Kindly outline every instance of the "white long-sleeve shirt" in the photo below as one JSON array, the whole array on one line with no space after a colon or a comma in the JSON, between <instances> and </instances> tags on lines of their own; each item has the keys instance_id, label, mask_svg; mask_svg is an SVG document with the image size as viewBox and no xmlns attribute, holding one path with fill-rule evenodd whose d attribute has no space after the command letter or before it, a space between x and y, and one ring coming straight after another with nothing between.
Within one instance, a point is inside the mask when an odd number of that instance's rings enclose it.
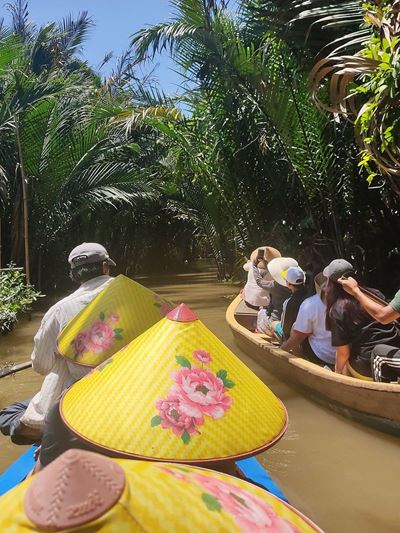
<instances>
[{"instance_id":1,"label":"white long-sleeve shirt","mask_svg":"<svg viewBox=\"0 0 400 533\"><path fill-rule=\"evenodd\" d=\"M248 272L247 281L243 290L243 299L250 304L254 306L261 307L266 307L270 304L270 299L269 292L263 288L259 287L254 276L253 265L253 261L248 261L243 265L243 269ZM261 271L255 266L260 277L261 277Z\"/></svg>"},{"instance_id":2,"label":"white long-sleeve shirt","mask_svg":"<svg viewBox=\"0 0 400 533\"><path fill-rule=\"evenodd\" d=\"M84 283L72 294L58 302L47 311L43 318L39 329L34 339L34 347L31 357L33 370L45 376L41 389L30 402L26 411L21 418L21 422L30 427L37 429L43 429L47 413L64 389L68 387L88 373L90 368L81 366L69 361L58 354L57 349L57 340L60 333L67 323L89 304L92 300L113 278L109 276L99 276Z\"/></svg>"}]
</instances>

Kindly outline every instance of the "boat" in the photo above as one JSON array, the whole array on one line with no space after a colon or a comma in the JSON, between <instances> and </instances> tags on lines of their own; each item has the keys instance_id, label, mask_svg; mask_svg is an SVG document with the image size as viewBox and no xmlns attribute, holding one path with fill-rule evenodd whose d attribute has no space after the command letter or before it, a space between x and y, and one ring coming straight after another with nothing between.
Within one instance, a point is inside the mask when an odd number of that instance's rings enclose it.
<instances>
[{"instance_id":1,"label":"boat","mask_svg":"<svg viewBox=\"0 0 400 533\"><path fill-rule=\"evenodd\" d=\"M238 477L255 484L288 503L287 498L272 478L270 474L255 457L251 457L235 462ZM33 468L35 464L35 453L37 449L37 445L33 445L19 457L16 461L12 463L4 473L0 475L0 496L1 496L16 486L25 479L28 474Z\"/></svg>"},{"instance_id":2,"label":"boat","mask_svg":"<svg viewBox=\"0 0 400 533\"><path fill-rule=\"evenodd\" d=\"M0 496L1 496L13 488L25 479L28 474L33 468L35 464L35 453L38 447L37 445L34 445L29 448L0 475Z\"/></svg>"},{"instance_id":3,"label":"boat","mask_svg":"<svg viewBox=\"0 0 400 533\"><path fill-rule=\"evenodd\" d=\"M330 408L336 412L349 418L379 430L400 437L400 385L367 381L338 374L329 369L282 350L273 343L271 338L262 334L254 333L256 322L257 312L247 307L239 294L231 303L226 312L226 321L231 330L236 344L249 356L267 370L279 378L295 387L315 401Z\"/></svg>"}]
</instances>

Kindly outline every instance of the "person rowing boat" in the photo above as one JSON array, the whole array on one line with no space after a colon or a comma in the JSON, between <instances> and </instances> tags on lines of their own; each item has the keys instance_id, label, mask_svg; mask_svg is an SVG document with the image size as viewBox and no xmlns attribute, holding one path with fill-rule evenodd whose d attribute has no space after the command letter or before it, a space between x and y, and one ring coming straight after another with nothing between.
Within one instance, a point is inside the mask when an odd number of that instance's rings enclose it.
<instances>
[{"instance_id":1,"label":"person rowing boat","mask_svg":"<svg viewBox=\"0 0 400 533\"><path fill-rule=\"evenodd\" d=\"M33 370L42 375L46 376L39 392L30 400L19 401L6 407L0 412L0 430L5 435L9 435L15 444L30 444L40 440L45 423L45 418L49 410L63 390L87 374L90 368L80 366L60 356L57 350L57 339L66 324L91 302L113 279L110 275L110 266L116 266L115 262L110 258L106 249L98 243L83 243L72 250L68 258L71 279L80 285L77 290L51 307L44 316L39 329L34 339L34 347L31 357Z\"/></svg>"},{"instance_id":2,"label":"person rowing boat","mask_svg":"<svg viewBox=\"0 0 400 533\"><path fill-rule=\"evenodd\" d=\"M338 281L342 286L346 292L353 296L366 311L376 320L382 324L388 324L400 318L400 289L396 294L389 304L379 303L360 286L354 278L349 277L346 279L339 279ZM374 380L380 382L385 382L396 381L400 376L400 349L396 346L385 344L379 344L374 349L372 353L372 368Z\"/></svg>"}]
</instances>

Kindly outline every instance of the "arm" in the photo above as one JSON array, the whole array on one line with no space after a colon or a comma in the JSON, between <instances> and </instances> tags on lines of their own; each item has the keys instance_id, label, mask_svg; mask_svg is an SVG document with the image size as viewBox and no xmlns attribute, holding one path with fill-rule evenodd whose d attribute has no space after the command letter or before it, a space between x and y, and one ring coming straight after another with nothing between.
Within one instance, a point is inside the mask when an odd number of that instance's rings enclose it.
<instances>
[{"instance_id":1,"label":"arm","mask_svg":"<svg viewBox=\"0 0 400 533\"><path fill-rule=\"evenodd\" d=\"M288 352L299 353L301 352L300 347L301 343L310 335L308 334L297 331L293 329L292 330L291 334L288 340L284 342L281 346L281 350L282 349Z\"/></svg>"},{"instance_id":2,"label":"arm","mask_svg":"<svg viewBox=\"0 0 400 533\"><path fill-rule=\"evenodd\" d=\"M344 345L342 346L337 346L336 349L336 355L335 372L341 374L345 375L349 375L347 369L347 363L349 359L350 355L350 345Z\"/></svg>"},{"instance_id":3,"label":"arm","mask_svg":"<svg viewBox=\"0 0 400 533\"><path fill-rule=\"evenodd\" d=\"M362 292L359 287L357 281L350 277L347 279L339 279L338 281L348 293L355 297L362 306L374 319L383 324L389 324L400 317L400 312L396 311L391 305L384 306L378 303Z\"/></svg>"},{"instance_id":4,"label":"arm","mask_svg":"<svg viewBox=\"0 0 400 533\"><path fill-rule=\"evenodd\" d=\"M50 309L43 318L39 329L34 338L34 348L31 357L33 370L40 374L45 375L50 373L55 363L55 355L57 348L57 340L60 330L60 326L57 315L54 309Z\"/></svg>"},{"instance_id":5,"label":"arm","mask_svg":"<svg viewBox=\"0 0 400 533\"><path fill-rule=\"evenodd\" d=\"M262 277L258 269L254 263L253 263L252 267L255 280L258 286L266 290L272 290L274 286L274 282L272 281L267 280L263 278Z\"/></svg>"}]
</instances>

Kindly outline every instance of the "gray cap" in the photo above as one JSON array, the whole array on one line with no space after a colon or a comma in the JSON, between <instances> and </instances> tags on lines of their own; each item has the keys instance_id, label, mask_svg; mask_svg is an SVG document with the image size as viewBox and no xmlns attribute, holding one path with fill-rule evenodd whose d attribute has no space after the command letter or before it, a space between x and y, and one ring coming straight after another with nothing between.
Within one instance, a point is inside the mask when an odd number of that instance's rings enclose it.
<instances>
[{"instance_id":1,"label":"gray cap","mask_svg":"<svg viewBox=\"0 0 400 533\"><path fill-rule=\"evenodd\" d=\"M116 263L110 258L108 253L106 249L101 245L97 243L83 243L73 249L69 254L68 261L72 268L74 268L85 264L89 264L96 263L104 261L111 266L116 266Z\"/></svg>"},{"instance_id":2,"label":"gray cap","mask_svg":"<svg viewBox=\"0 0 400 533\"><path fill-rule=\"evenodd\" d=\"M336 282L344 275L350 273L354 273L354 268L352 264L347 261L343 259L334 259L323 271L323 275L331 281Z\"/></svg>"}]
</instances>

